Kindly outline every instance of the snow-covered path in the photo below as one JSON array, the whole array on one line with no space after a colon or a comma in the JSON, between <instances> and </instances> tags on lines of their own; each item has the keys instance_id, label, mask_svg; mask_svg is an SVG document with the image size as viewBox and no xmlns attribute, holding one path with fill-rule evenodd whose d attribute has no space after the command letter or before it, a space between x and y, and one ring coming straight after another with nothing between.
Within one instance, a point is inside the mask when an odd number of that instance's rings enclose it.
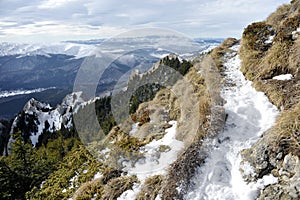
<instances>
[{"instance_id":1,"label":"snow-covered path","mask_svg":"<svg viewBox=\"0 0 300 200\"><path fill-rule=\"evenodd\" d=\"M228 61L225 64L225 85L222 92L222 96L227 102L224 106L228 117L226 122L225 129L216 139L205 141L210 152L209 157L205 160L205 164L199 169L197 174L193 181L196 185L186 194L185 199L212 200L246 200L255 199L260 189L277 181L276 177L270 176L265 176L256 183L251 183L247 185L243 180L240 170L240 164L241 160L240 151L249 147L258 139L260 135L274 124L278 112L275 106L271 104L266 96L262 92L258 92L251 86L251 82L247 81L239 69L240 65L240 61L239 56L234 53L226 56ZM246 173L253 173L251 167L243 166ZM239 46L235 46L230 49L237 51Z\"/></svg>"}]
</instances>

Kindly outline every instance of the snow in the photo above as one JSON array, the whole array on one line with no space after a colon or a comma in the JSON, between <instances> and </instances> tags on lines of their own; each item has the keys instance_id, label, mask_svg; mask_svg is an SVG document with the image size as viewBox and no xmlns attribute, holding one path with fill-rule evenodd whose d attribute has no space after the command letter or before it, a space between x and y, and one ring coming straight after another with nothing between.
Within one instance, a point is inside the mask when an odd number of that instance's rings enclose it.
<instances>
[{"instance_id":1,"label":"snow","mask_svg":"<svg viewBox=\"0 0 300 200\"><path fill-rule=\"evenodd\" d=\"M133 123L132 126L132 128L130 132L128 133L131 135L133 135L138 129L138 124L140 123Z\"/></svg>"},{"instance_id":2,"label":"snow","mask_svg":"<svg viewBox=\"0 0 300 200\"><path fill-rule=\"evenodd\" d=\"M72 189L78 186L75 185L76 180L77 181L79 174L80 173L75 172L75 174L69 181L70 186L69 187L68 189Z\"/></svg>"},{"instance_id":3,"label":"snow","mask_svg":"<svg viewBox=\"0 0 300 200\"><path fill-rule=\"evenodd\" d=\"M105 154L109 153L111 149L107 148L104 149L99 152L101 154Z\"/></svg>"},{"instance_id":4,"label":"snow","mask_svg":"<svg viewBox=\"0 0 300 200\"><path fill-rule=\"evenodd\" d=\"M191 53L186 53L184 54L180 54L180 57L186 58L187 57L193 57L195 55Z\"/></svg>"},{"instance_id":5,"label":"snow","mask_svg":"<svg viewBox=\"0 0 300 200\"><path fill-rule=\"evenodd\" d=\"M123 49L115 49L113 50L103 50L100 52L105 53L122 53L126 51Z\"/></svg>"},{"instance_id":6,"label":"snow","mask_svg":"<svg viewBox=\"0 0 300 200\"><path fill-rule=\"evenodd\" d=\"M108 159L110 155L109 152L110 154L111 149L110 148L107 148L100 150L99 153L103 159Z\"/></svg>"},{"instance_id":7,"label":"snow","mask_svg":"<svg viewBox=\"0 0 300 200\"><path fill-rule=\"evenodd\" d=\"M41 110L35 110L34 112L38 118L39 125L38 123L37 127L38 125L38 129L37 133L32 133L30 137L32 143L34 147L38 141L38 138L42 133L45 128L45 123L47 120L50 126L48 130L47 131L51 132L62 129L61 128L62 118L57 110L56 109L49 112L44 112ZM28 113L26 110L25 113Z\"/></svg>"},{"instance_id":8,"label":"snow","mask_svg":"<svg viewBox=\"0 0 300 200\"><path fill-rule=\"evenodd\" d=\"M218 135L216 139L206 139L204 143L209 151L209 155L203 166L198 169L198 173L193 180L195 186L187 192L185 199L206 200L221 200L225 199L250 200L256 199L260 189L264 188L267 185L276 183L277 178L270 176L264 176L256 182L247 184L243 179L240 169L244 170L244 174L254 174L254 171L248 162L241 165L242 159L240 152L244 149L251 147L255 142L261 136L263 132L270 128L275 122L278 111L275 106L271 104L266 96L262 92L258 92L251 86L252 82L246 80L242 73L239 70L241 61L235 52L226 56L227 61L225 64L225 85L222 91L222 97L227 101L224 106L225 110L228 115L224 131ZM239 47L237 45L230 49L237 51Z\"/></svg>"},{"instance_id":9,"label":"snow","mask_svg":"<svg viewBox=\"0 0 300 200\"><path fill-rule=\"evenodd\" d=\"M16 58L20 58L24 56L37 55L43 55L48 57L52 57L48 54L63 54L67 55L74 56L77 58L85 57L91 55L94 50L96 49L96 45L90 45L74 43L63 42L50 44L29 44L13 43L3 42L5 43L0 43L0 56L15 55L20 55Z\"/></svg>"},{"instance_id":10,"label":"snow","mask_svg":"<svg viewBox=\"0 0 300 200\"><path fill-rule=\"evenodd\" d=\"M123 193L118 199L123 200L127 199L128 200L134 199L141 189L141 187L147 178L155 175L159 175L166 174L167 170L166 170L170 165L172 163L177 159L177 155L179 151L183 149L184 143L175 139L176 135L177 121L170 121L169 124L173 126L165 130L166 133L163 138L158 140L154 140L148 144L141 148L141 152L145 154L144 155L145 159L141 159L133 166L128 162L124 162L123 165L125 166L123 170L127 172L130 175L135 175L139 178L140 183L134 185L132 190L128 190ZM165 145L170 147L170 150L165 152L159 152L160 145Z\"/></svg>"},{"instance_id":11,"label":"snow","mask_svg":"<svg viewBox=\"0 0 300 200\"><path fill-rule=\"evenodd\" d=\"M73 41L61 42L49 44L48 43L30 44L14 43L4 42L0 43L0 56L14 55L19 58L26 56L40 55L44 56L51 57L51 54L63 54L80 58L91 56L101 57L101 54L125 54L131 49L135 49L138 45L140 49L147 48L153 48L153 57L161 58L165 52L175 52L179 54L190 53L195 55L213 48L220 44L216 41L206 41L204 40L200 42L194 41L186 38L174 36L172 33L172 36L163 36L155 38L141 37L130 38L126 37L123 38L119 37L111 38L108 40L91 41Z\"/></svg>"},{"instance_id":12,"label":"snow","mask_svg":"<svg viewBox=\"0 0 300 200\"><path fill-rule=\"evenodd\" d=\"M291 74L281 74L283 75L279 75L272 78L272 79L279 80L289 80L293 78L293 75Z\"/></svg>"},{"instance_id":13,"label":"snow","mask_svg":"<svg viewBox=\"0 0 300 200\"><path fill-rule=\"evenodd\" d=\"M8 91L4 90L6 91L0 91L0 98L11 97L9 96L24 95L33 93L37 93L42 92L46 90L55 89L55 87L50 87L48 88L40 88L29 90L25 90L21 89Z\"/></svg>"},{"instance_id":14,"label":"snow","mask_svg":"<svg viewBox=\"0 0 300 200\"><path fill-rule=\"evenodd\" d=\"M37 121L36 125L38 130L36 132L32 132L30 138L34 147L38 141L39 136L42 134L45 128L45 122L47 121L49 125L49 129L45 131L53 132L61 129L61 125L63 124L65 128L69 128L73 125L71 119L73 114L77 112L78 109L81 105L88 104L93 101L85 102L81 97L82 92L75 92L66 96L61 104L55 108L53 108L48 104L39 102L33 98L28 101L25 105L23 109L26 114L30 115L34 115L37 117ZM17 116L12 126L11 133L12 134L14 129L17 124L18 116ZM74 110L71 112L71 108ZM13 142L12 140L9 141Z\"/></svg>"},{"instance_id":15,"label":"snow","mask_svg":"<svg viewBox=\"0 0 300 200\"><path fill-rule=\"evenodd\" d=\"M101 172L98 172L94 175L93 180L101 178L103 176Z\"/></svg>"},{"instance_id":16,"label":"snow","mask_svg":"<svg viewBox=\"0 0 300 200\"><path fill-rule=\"evenodd\" d=\"M278 183L278 178L273 176L271 173L270 175L266 175L262 177L263 178L258 181L258 182L261 187L270 185Z\"/></svg>"},{"instance_id":17,"label":"snow","mask_svg":"<svg viewBox=\"0 0 300 200\"><path fill-rule=\"evenodd\" d=\"M92 200L96 200L97 194L94 194L92 198L90 199Z\"/></svg>"},{"instance_id":18,"label":"snow","mask_svg":"<svg viewBox=\"0 0 300 200\"><path fill-rule=\"evenodd\" d=\"M249 162L246 162L242 164L241 165L240 167L242 171L243 169L243 174L247 176L249 175L254 176L255 174L254 168L251 166Z\"/></svg>"},{"instance_id":19,"label":"snow","mask_svg":"<svg viewBox=\"0 0 300 200\"><path fill-rule=\"evenodd\" d=\"M131 200L136 199L136 198L138 194L141 190L141 184L137 183L134 183L132 189L133 190L128 190L122 193L121 196L116 199L118 200Z\"/></svg>"},{"instance_id":20,"label":"snow","mask_svg":"<svg viewBox=\"0 0 300 200\"><path fill-rule=\"evenodd\" d=\"M273 35L269 36L269 37L265 42L265 44L269 44L273 43L273 38L274 40L275 35Z\"/></svg>"},{"instance_id":21,"label":"snow","mask_svg":"<svg viewBox=\"0 0 300 200\"><path fill-rule=\"evenodd\" d=\"M170 53L160 54L155 53L151 53L150 55L156 58L162 59L163 58L169 55L170 55Z\"/></svg>"},{"instance_id":22,"label":"snow","mask_svg":"<svg viewBox=\"0 0 300 200\"><path fill-rule=\"evenodd\" d=\"M292 35L295 35L300 32L300 27L298 27L295 32L294 30L292 33Z\"/></svg>"},{"instance_id":23,"label":"snow","mask_svg":"<svg viewBox=\"0 0 300 200\"><path fill-rule=\"evenodd\" d=\"M131 167L131 163L124 163L125 167L124 170L128 172L128 173L132 175L136 175L140 180L144 180L148 177L160 174L164 174L171 163L175 161L177 157L177 153L184 147L184 142L179 141L175 138L176 134L177 122L175 121L170 121L171 127L165 130L166 132L163 138L158 140L154 140L148 144L141 148L141 152L144 153L145 159L141 159L136 163L134 167ZM165 145L170 147L170 151L164 152L159 152L160 145Z\"/></svg>"},{"instance_id":24,"label":"snow","mask_svg":"<svg viewBox=\"0 0 300 200\"><path fill-rule=\"evenodd\" d=\"M38 139L40 135L41 134L36 133L32 133L30 137L30 139L32 142L33 146L35 146L38 141Z\"/></svg>"}]
</instances>

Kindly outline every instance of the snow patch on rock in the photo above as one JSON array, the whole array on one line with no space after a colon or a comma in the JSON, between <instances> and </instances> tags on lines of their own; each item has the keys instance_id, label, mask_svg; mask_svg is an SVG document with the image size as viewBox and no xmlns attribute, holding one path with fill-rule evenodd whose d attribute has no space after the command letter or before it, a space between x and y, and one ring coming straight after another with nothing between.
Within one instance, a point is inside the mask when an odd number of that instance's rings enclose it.
<instances>
[{"instance_id":1,"label":"snow patch on rock","mask_svg":"<svg viewBox=\"0 0 300 200\"><path fill-rule=\"evenodd\" d=\"M277 80L289 80L293 78L293 75L291 74L281 74L283 75L279 75L272 78L272 79Z\"/></svg>"},{"instance_id":2,"label":"snow patch on rock","mask_svg":"<svg viewBox=\"0 0 300 200\"><path fill-rule=\"evenodd\" d=\"M273 39L275 38L275 35L273 35L269 36L269 37L265 42L265 44L269 44L273 43Z\"/></svg>"}]
</instances>

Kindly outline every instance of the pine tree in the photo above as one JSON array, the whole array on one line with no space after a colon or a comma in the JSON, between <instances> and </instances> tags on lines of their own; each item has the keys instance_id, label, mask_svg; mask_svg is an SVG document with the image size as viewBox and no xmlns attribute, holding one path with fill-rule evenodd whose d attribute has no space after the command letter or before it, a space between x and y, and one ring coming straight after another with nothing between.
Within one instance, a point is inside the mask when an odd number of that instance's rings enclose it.
<instances>
[{"instance_id":1,"label":"pine tree","mask_svg":"<svg viewBox=\"0 0 300 200\"><path fill-rule=\"evenodd\" d=\"M25 193L30 190L34 186L39 185L48 175L52 168L52 163L47 159L46 155L40 155L37 150L32 147L31 143L26 142L22 139L20 130L14 134L15 141L12 146L12 150L11 154L7 157L2 157L0 161L0 183L1 187L0 192L0 199L25 199Z\"/></svg>"}]
</instances>

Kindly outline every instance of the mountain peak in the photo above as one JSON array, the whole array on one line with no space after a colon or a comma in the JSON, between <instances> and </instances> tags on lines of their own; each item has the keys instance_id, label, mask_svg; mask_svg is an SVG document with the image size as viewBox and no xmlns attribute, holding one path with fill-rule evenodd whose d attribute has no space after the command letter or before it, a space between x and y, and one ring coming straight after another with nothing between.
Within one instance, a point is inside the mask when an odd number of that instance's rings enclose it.
<instances>
[{"instance_id":1,"label":"mountain peak","mask_svg":"<svg viewBox=\"0 0 300 200\"><path fill-rule=\"evenodd\" d=\"M48 111L52 109L52 108L49 104L43 103L40 102L33 98L31 98L25 105L23 109L24 112L30 114L37 111Z\"/></svg>"}]
</instances>

